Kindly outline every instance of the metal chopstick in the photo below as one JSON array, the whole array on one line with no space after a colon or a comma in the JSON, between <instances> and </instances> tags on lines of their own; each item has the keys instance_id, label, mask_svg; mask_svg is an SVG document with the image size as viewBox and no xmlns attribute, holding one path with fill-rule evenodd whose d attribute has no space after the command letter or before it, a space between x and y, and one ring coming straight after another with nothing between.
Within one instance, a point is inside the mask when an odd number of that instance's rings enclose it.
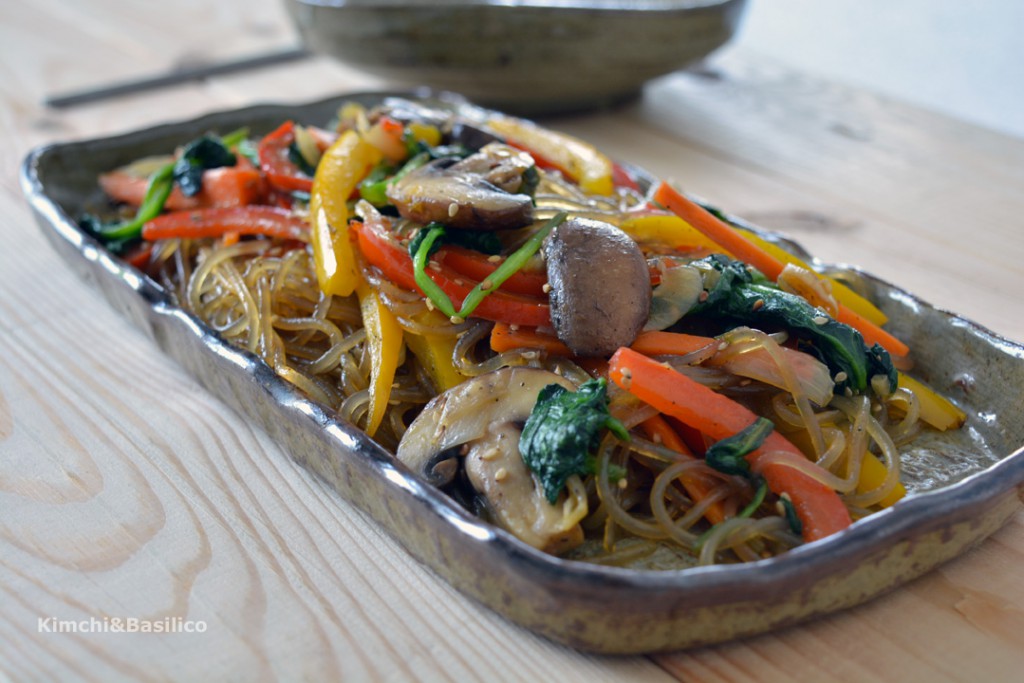
<instances>
[{"instance_id":1,"label":"metal chopstick","mask_svg":"<svg viewBox=\"0 0 1024 683\"><path fill-rule=\"evenodd\" d=\"M290 48L285 50L252 56L232 61L220 62L173 70L165 74L117 83L54 96L49 96L43 101L48 107L63 108L129 94L137 93L190 81L201 80L207 77L267 66L305 58L309 56L309 52L302 48Z\"/></svg>"}]
</instances>

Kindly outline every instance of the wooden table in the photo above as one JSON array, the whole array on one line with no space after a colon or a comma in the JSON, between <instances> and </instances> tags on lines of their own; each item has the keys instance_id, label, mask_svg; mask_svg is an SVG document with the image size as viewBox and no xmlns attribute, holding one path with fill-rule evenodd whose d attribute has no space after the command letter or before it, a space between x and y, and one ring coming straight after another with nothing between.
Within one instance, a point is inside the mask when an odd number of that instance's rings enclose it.
<instances>
[{"instance_id":1,"label":"wooden table","mask_svg":"<svg viewBox=\"0 0 1024 683\"><path fill-rule=\"evenodd\" d=\"M292 43L291 30L274 0L173 3L43 0L0 8L0 161L0 565L0 676L18 680L283 680L896 681L1018 681L1024 658L1024 514L974 551L881 599L828 618L723 646L650 657L606 658L567 650L529 634L466 599L408 557L394 541L289 459L282 449L204 392L69 271L42 239L20 195L17 166L31 146L51 141L102 135L264 100L300 101L382 83L319 58L63 111L47 110L40 103L47 94L159 71L186 60L239 56ZM1024 237L1024 142L794 73L733 50L702 71L673 75L650 86L642 100L615 111L548 122L641 165L740 215L789 232L823 259L858 263L942 306L962 313L1012 339L1024 340ZM104 616L206 620L207 632L163 634L60 634L40 632L40 619L85 619Z\"/></svg>"}]
</instances>

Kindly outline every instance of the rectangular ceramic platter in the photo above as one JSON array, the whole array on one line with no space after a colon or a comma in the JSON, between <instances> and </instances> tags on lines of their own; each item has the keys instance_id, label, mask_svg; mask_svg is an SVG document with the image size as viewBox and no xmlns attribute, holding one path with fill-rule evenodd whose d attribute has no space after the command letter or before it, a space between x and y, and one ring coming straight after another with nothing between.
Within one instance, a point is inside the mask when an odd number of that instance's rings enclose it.
<instances>
[{"instance_id":1,"label":"rectangular ceramic platter","mask_svg":"<svg viewBox=\"0 0 1024 683\"><path fill-rule=\"evenodd\" d=\"M889 329L912 347L919 377L955 400L969 415L965 428L951 434L935 434L919 441L902 456L910 497L834 536L758 563L660 571L612 568L563 560L540 553L471 515L443 494L420 481L358 429L339 420L332 411L305 398L257 358L223 342L197 318L175 307L159 285L120 261L77 227L74 218L101 198L96 176L145 155L163 154L207 131L225 132L244 126L260 136L287 120L326 124L346 99L374 105L382 94L360 94L299 106L265 105L230 111L122 135L37 149L26 159L22 174L23 189L45 234L68 264L210 391L268 432L298 461L381 524L415 556L458 589L523 626L559 642L582 649L628 653L676 649L744 636L856 604L923 573L991 534L1021 506L1018 491L1024 481L1024 418L1019 391L1024 385L1024 349L950 313L935 309L905 292L865 274L853 272L890 319Z\"/></svg>"}]
</instances>

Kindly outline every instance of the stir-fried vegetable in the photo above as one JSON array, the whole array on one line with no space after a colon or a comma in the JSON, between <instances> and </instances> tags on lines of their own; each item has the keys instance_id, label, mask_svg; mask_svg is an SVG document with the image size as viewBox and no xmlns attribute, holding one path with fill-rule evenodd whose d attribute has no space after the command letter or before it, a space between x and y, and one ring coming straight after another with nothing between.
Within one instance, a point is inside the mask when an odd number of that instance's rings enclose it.
<instances>
[{"instance_id":1,"label":"stir-fried vegetable","mask_svg":"<svg viewBox=\"0 0 1024 683\"><path fill-rule=\"evenodd\" d=\"M559 384L548 385L540 392L535 406L525 425L520 442L520 450L527 465L538 477L547 500L553 504L564 487L567 479L574 474L594 473L594 458L592 454L604 428L613 431L620 439L629 440L628 433L619 421L609 415L605 379L587 381L572 393Z\"/></svg>"},{"instance_id":2,"label":"stir-fried vegetable","mask_svg":"<svg viewBox=\"0 0 1024 683\"><path fill-rule=\"evenodd\" d=\"M758 417L746 408L662 364L623 347L610 360L609 377L619 386L643 401L697 429L713 439L720 440L734 435L754 422ZM847 528L851 522L849 512L834 490L800 470L772 462L765 466L762 473L773 493L789 495L802 522L804 539L811 542ZM746 456L753 468L758 469L758 459L767 451L784 451L805 459L802 452L775 431L766 437L763 446Z\"/></svg>"},{"instance_id":3,"label":"stir-fried vegetable","mask_svg":"<svg viewBox=\"0 0 1024 683\"><path fill-rule=\"evenodd\" d=\"M774 429L774 424L766 418L758 417L754 422L734 435L721 439L706 450L705 460L709 466L727 474L749 477L751 473L750 464L745 458L750 454L762 446L765 440Z\"/></svg>"},{"instance_id":4,"label":"stir-fried vegetable","mask_svg":"<svg viewBox=\"0 0 1024 683\"><path fill-rule=\"evenodd\" d=\"M463 299L460 307L457 312L446 292L427 272L426 266L429 255L435 244L445 233L445 229L440 226L428 227L425 236L420 240L413 242L410 250L414 249L413 264L415 282L441 312L450 318L467 319L487 297L509 278L525 265L528 260L539 250L545 238L551 231L565 219L566 213L560 213L548 221L531 236L521 247L511 254L484 280L473 287Z\"/></svg>"},{"instance_id":5,"label":"stir-fried vegetable","mask_svg":"<svg viewBox=\"0 0 1024 683\"><path fill-rule=\"evenodd\" d=\"M469 108L443 114L412 103L367 110L356 104L341 111L337 131L287 122L259 140L245 132L200 137L170 155L139 160L99 179L108 196L135 209L135 216L106 224L84 218L86 228L131 263L174 290L178 300L228 339L263 357L280 375L375 438L414 472L536 549L610 561L661 556L665 545L703 562L756 560L841 531L858 518L902 499L899 447L925 426L953 430L967 417L952 402L895 369L890 355L905 356L909 349L881 328L886 316L871 302L722 215L696 204L665 183L647 194L642 181L587 143L525 121Z\"/></svg>"},{"instance_id":6,"label":"stir-fried vegetable","mask_svg":"<svg viewBox=\"0 0 1024 683\"><path fill-rule=\"evenodd\" d=\"M664 181L655 192L654 198L725 249L734 257L756 268L773 281L778 278L784 266L781 262L760 248L710 212L685 197ZM838 317L840 321L856 327L869 344L879 344L895 356L902 357L909 353L907 346L894 337L864 318L841 305Z\"/></svg>"},{"instance_id":7,"label":"stir-fried vegetable","mask_svg":"<svg viewBox=\"0 0 1024 683\"><path fill-rule=\"evenodd\" d=\"M488 126L505 137L509 142L530 151L537 161L558 169L577 182L585 191L600 195L610 195L614 189L613 176L613 165L610 159L590 144L568 135L549 130L528 122L510 117L494 117L488 120Z\"/></svg>"},{"instance_id":8,"label":"stir-fried vegetable","mask_svg":"<svg viewBox=\"0 0 1024 683\"><path fill-rule=\"evenodd\" d=\"M173 188L174 164L169 163L158 170L149 178L146 191L134 218L128 221L104 226L91 216L87 216L83 221L83 227L94 233L109 244L115 242L122 242L137 238L140 234L144 224L160 215L165 203Z\"/></svg>"},{"instance_id":9,"label":"stir-fried vegetable","mask_svg":"<svg viewBox=\"0 0 1024 683\"><path fill-rule=\"evenodd\" d=\"M392 282L411 291L418 291L426 295L416 282L412 260L407 251L390 241L388 237L380 232L381 228L368 221L361 224L353 223L360 255L379 270ZM484 319L534 327L550 325L550 310L545 300L497 291L481 299L474 311L474 315ZM468 278L439 262L436 269L432 267L424 269L427 275L454 304L461 306L478 283L470 286Z\"/></svg>"},{"instance_id":10,"label":"stir-fried vegetable","mask_svg":"<svg viewBox=\"0 0 1024 683\"><path fill-rule=\"evenodd\" d=\"M781 291L744 264L720 255L713 255L696 264L710 274L705 280L709 287L706 299L693 309L696 313L738 324L748 324L760 327L787 330L803 343L804 347L825 363L832 371L837 386L857 392L864 391L873 375L881 374L888 378L891 389L896 387L897 375L887 352L879 344L869 349L858 331L835 320L800 297Z\"/></svg>"},{"instance_id":11,"label":"stir-fried vegetable","mask_svg":"<svg viewBox=\"0 0 1024 683\"><path fill-rule=\"evenodd\" d=\"M383 419L388 402L402 347L403 332L395 317L381 301L379 295L361 279L357 282L357 292L359 299L363 322L367 335L371 365L369 393L369 405L366 427L367 434L373 437Z\"/></svg>"},{"instance_id":12,"label":"stir-fried vegetable","mask_svg":"<svg viewBox=\"0 0 1024 683\"><path fill-rule=\"evenodd\" d=\"M348 228L350 216L347 201L360 182L381 158L380 152L354 131L347 131L323 155L312 183L309 216L316 273L321 290L331 295L348 296L354 291L357 283L357 266Z\"/></svg>"},{"instance_id":13,"label":"stir-fried vegetable","mask_svg":"<svg viewBox=\"0 0 1024 683\"><path fill-rule=\"evenodd\" d=\"M142 230L142 236L148 240L180 238L192 239L206 237L218 237L230 233L253 235L263 235L279 238L306 241L309 234L308 225L304 219L287 210L269 206L253 206L222 209L209 209L175 212L162 215L146 222Z\"/></svg>"},{"instance_id":14,"label":"stir-fried vegetable","mask_svg":"<svg viewBox=\"0 0 1024 683\"><path fill-rule=\"evenodd\" d=\"M922 382L900 372L898 378L898 386L910 390L918 399L921 415L921 419L937 430L943 431L958 428L963 424L966 418L966 414L944 397L938 394Z\"/></svg>"},{"instance_id":15,"label":"stir-fried vegetable","mask_svg":"<svg viewBox=\"0 0 1024 683\"><path fill-rule=\"evenodd\" d=\"M467 378L457 370L453 362L457 340L457 336L424 333L420 334L408 332L404 334L404 339L409 349L416 357L430 378L434 388L439 392L453 388ZM440 327L445 322L441 315L432 311L427 311L416 317L416 322L427 327Z\"/></svg>"},{"instance_id":16,"label":"stir-fried vegetable","mask_svg":"<svg viewBox=\"0 0 1024 683\"><path fill-rule=\"evenodd\" d=\"M173 177L185 196L190 197L199 193L203 188L202 178L205 170L233 166L237 163L236 157L220 139L207 135L194 140L184 147L174 164Z\"/></svg>"},{"instance_id":17,"label":"stir-fried vegetable","mask_svg":"<svg viewBox=\"0 0 1024 683\"><path fill-rule=\"evenodd\" d=\"M295 140L295 125L293 121L287 121L277 129L263 138L258 148L258 152L261 168L272 185L281 190L288 192L292 191L311 192L314 184L314 179L309 173L298 166L291 150Z\"/></svg>"},{"instance_id":18,"label":"stir-fried vegetable","mask_svg":"<svg viewBox=\"0 0 1024 683\"><path fill-rule=\"evenodd\" d=\"M173 211L206 208L224 208L254 204L264 200L266 193L265 182L260 172L254 168L238 166L222 167L203 171L201 178L201 188L197 194L186 197L179 187L172 187L171 191L163 205L163 210ZM122 170L101 175L100 184L106 194L115 200L135 206L144 205L150 177L136 175Z\"/></svg>"}]
</instances>

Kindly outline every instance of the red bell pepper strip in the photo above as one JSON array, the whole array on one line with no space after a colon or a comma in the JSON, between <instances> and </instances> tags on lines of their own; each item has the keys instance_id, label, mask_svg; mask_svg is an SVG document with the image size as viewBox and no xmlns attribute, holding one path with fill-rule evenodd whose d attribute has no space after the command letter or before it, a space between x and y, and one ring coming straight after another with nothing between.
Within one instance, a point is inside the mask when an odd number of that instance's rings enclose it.
<instances>
[{"instance_id":1,"label":"red bell pepper strip","mask_svg":"<svg viewBox=\"0 0 1024 683\"><path fill-rule=\"evenodd\" d=\"M276 238L309 241L309 229L307 221L288 210L266 206L204 209L174 212L162 215L146 223L142 230L142 238L151 241L174 238L188 238L221 237L228 233L236 233L250 235L259 234Z\"/></svg>"},{"instance_id":2,"label":"red bell pepper strip","mask_svg":"<svg viewBox=\"0 0 1024 683\"><path fill-rule=\"evenodd\" d=\"M398 286L413 291L422 292L415 281L412 259L408 252L381 235L371 226L354 221L349 228L356 233L360 252L367 261L379 269L389 279ZM546 300L496 291L481 301L472 316L489 320L533 327L550 326L550 309ZM427 274L445 293L457 308L477 284L440 262L439 268L427 267Z\"/></svg>"},{"instance_id":3,"label":"red bell pepper strip","mask_svg":"<svg viewBox=\"0 0 1024 683\"><path fill-rule=\"evenodd\" d=\"M488 255L458 246L448 245L441 248L435 256L436 260L472 280L483 281L497 269L503 259L493 259ZM547 297L543 287L548 281L545 273L520 270L513 274L499 286L498 290L539 297Z\"/></svg>"},{"instance_id":4,"label":"red bell pepper strip","mask_svg":"<svg viewBox=\"0 0 1024 683\"><path fill-rule=\"evenodd\" d=\"M261 168L273 186L284 191L295 191L308 192L312 190L313 178L300 170L298 166L289 158L289 149L295 139L294 122L289 120L261 140L258 147L258 154Z\"/></svg>"}]
</instances>

